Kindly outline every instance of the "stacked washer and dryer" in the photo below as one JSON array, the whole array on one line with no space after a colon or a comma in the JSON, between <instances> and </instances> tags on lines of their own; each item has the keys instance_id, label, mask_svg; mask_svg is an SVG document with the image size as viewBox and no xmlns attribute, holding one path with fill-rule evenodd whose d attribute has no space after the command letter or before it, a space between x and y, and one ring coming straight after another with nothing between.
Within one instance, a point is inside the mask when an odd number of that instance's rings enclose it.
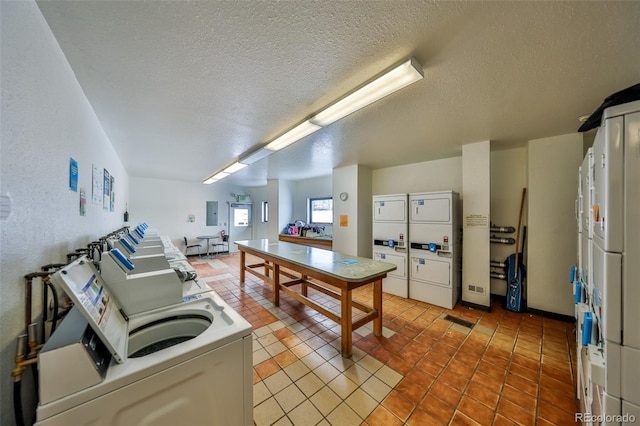
<instances>
[{"instance_id":1,"label":"stacked washer and dryer","mask_svg":"<svg viewBox=\"0 0 640 426\"><path fill-rule=\"evenodd\" d=\"M575 281L575 297L578 328L577 338L578 364L578 397L581 403L583 424L620 424L640 420L640 308L640 233L637 229L640 218L640 120L640 100L605 109L592 149L588 152L580 169L578 227L581 243L578 250L578 275Z\"/></svg>"},{"instance_id":2,"label":"stacked washer and dryer","mask_svg":"<svg viewBox=\"0 0 640 426\"><path fill-rule=\"evenodd\" d=\"M138 274L146 279L132 280L126 257L106 255L112 264L112 269L121 268L121 274L130 286L138 287L129 301L123 285L115 294L90 260L83 256L53 275L52 280L74 301L74 307L38 355L40 400L37 410L37 425L140 424L169 425L183 424L204 425L253 425L252 327L214 292L184 295L179 280L177 291L166 291L159 287L176 286L176 282L161 279L165 272L146 271ZM122 308L136 298L148 300L155 308L135 313L128 312Z\"/></svg>"},{"instance_id":3,"label":"stacked washer and dryer","mask_svg":"<svg viewBox=\"0 0 640 426\"><path fill-rule=\"evenodd\" d=\"M390 195L373 196L373 259L395 264L397 269L389 273L383 281L383 291L392 294L405 298L409 298L408 289L408 251L406 243L408 234L408 194L394 194Z\"/></svg>"},{"instance_id":4,"label":"stacked washer and dryer","mask_svg":"<svg viewBox=\"0 0 640 426\"><path fill-rule=\"evenodd\" d=\"M381 195L373 196L373 258L396 264L397 270L389 274L383 282L383 291L403 297L422 301L449 309L454 307L461 295L461 256L460 201L458 193L451 191L440 191L424 193Z\"/></svg>"},{"instance_id":5,"label":"stacked washer and dryer","mask_svg":"<svg viewBox=\"0 0 640 426\"><path fill-rule=\"evenodd\" d=\"M410 237L409 254L409 294L410 298L422 301L449 309L453 309L461 295L461 257L460 202L459 194L452 191L440 191L442 192L416 193L409 195L409 233Z\"/></svg>"}]
</instances>

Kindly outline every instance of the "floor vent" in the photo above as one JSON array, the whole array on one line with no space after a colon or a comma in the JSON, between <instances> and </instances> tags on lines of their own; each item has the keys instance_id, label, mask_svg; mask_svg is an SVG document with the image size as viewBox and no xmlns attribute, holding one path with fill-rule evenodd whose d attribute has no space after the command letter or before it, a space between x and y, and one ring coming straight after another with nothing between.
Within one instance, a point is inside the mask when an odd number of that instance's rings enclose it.
<instances>
[{"instance_id":1,"label":"floor vent","mask_svg":"<svg viewBox=\"0 0 640 426\"><path fill-rule=\"evenodd\" d=\"M460 325L471 329L472 328L474 327L474 323L449 315L445 315L444 319Z\"/></svg>"}]
</instances>

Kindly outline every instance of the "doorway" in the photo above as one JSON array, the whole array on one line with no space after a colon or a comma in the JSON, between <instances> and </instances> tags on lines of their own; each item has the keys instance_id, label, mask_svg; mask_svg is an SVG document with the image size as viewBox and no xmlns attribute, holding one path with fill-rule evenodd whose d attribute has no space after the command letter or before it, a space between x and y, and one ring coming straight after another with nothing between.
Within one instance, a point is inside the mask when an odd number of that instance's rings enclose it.
<instances>
[{"instance_id":1,"label":"doorway","mask_svg":"<svg viewBox=\"0 0 640 426\"><path fill-rule=\"evenodd\" d=\"M237 247L233 243L234 241L249 240L253 238L252 213L253 205L248 203L229 203L229 252L238 252Z\"/></svg>"}]
</instances>

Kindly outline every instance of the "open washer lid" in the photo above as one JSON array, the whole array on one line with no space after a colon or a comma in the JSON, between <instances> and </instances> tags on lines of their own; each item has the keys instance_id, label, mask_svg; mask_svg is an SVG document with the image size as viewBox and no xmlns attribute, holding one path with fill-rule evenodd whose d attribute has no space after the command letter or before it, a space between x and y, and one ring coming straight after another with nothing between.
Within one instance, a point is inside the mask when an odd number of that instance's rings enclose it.
<instances>
[{"instance_id":1,"label":"open washer lid","mask_svg":"<svg viewBox=\"0 0 640 426\"><path fill-rule=\"evenodd\" d=\"M106 287L104 282L92 263L87 257L83 256L56 272L51 278L54 283L61 286L98 336L109 350L117 363L123 363L127 360L128 340L128 322L113 296Z\"/></svg>"}]
</instances>

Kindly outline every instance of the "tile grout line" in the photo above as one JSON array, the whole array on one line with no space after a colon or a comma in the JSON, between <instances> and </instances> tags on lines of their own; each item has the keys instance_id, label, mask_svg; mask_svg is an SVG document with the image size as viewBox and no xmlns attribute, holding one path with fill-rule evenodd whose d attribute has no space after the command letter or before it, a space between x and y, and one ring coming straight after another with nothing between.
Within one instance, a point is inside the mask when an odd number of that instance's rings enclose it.
<instances>
[{"instance_id":1,"label":"tile grout line","mask_svg":"<svg viewBox=\"0 0 640 426\"><path fill-rule=\"evenodd\" d=\"M381 340L375 339L375 345L367 349L361 349L365 356L370 356L380 362L382 366L386 366L402 376L402 377L379 402L374 398L377 403L376 408L369 412L368 416L362 420L363 424L368 423L367 419L382 405L385 409L397 419L401 419L396 414L384 406L383 403L389 395L394 390L405 399L407 399L404 393L398 391L398 387L406 375L401 373L390 366L391 360L396 359L405 362L410 362L410 371L416 368L422 370L417 366L418 362L409 361L405 358L398 355L409 344L413 343L424 344L415 338L425 335L425 331L430 329L445 311L440 311L440 314L433 317L430 315L423 316L430 311L434 314L437 310L432 310L428 307L415 305L411 306L397 301L393 297L389 298L385 298L385 302L390 302L392 308L384 311L385 317L382 322L396 333L402 336L407 340L397 339L386 345L390 340L386 339ZM449 424L454 420L456 411L465 414L457 409L460 407L462 399L465 395L486 407L483 402L477 400L472 396L466 394L471 382L471 378L478 372L483 358L496 339L502 335L510 336L512 340L510 355L508 361L500 387L496 407L493 411L493 419L492 423L496 421L499 415L498 408L503 398L507 379L509 378L509 374L513 374L525 380L529 380L528 378L515 372L510 371L512 366L521 365L514 360L514 355L518 354L517 349L520 343L524 351L529 350L524 345L529 341L525 339L527 324L526 317L522 316L518 318L518 323L517 328L513 331L513 325L507 316L504 312L499 312L499 316L482 313L475 314L474 325L481 325L484 319L492 323L492 331L483 347L481 354L478 357L478 361L471 373L460 393L460 397L449 420ZM533 382L537 386L535 398L535 402L536 406L534 415L536 420L539 418L542 390L543 363L542 359L545 351L555 351L555 347L546 345L555 341L548 336L562 336L561 343L567 347L569 364L568 368L572 383L572 387L575 387L575 368L573 364L575 355L571 351L570 329L565 325L557 331L552 322L548 322L545 318L540 318L539 325L536 326L540 333L538 350L537 351L537 360L532 359L532 361L536 361L538 365L538 370L536 375L537 381ZM256 301L256 296L265 299L269 297L268 291L258 291L257 289L262 287L260 283L247 281L244 287L240 287L227 280L229 282L223 284L227 297L233 297L242 308L253 311L262 310L269 311L266 306L258 304L254 306L241 300L243 294L252 300ZM407 416L407 422L411 419L434 386L441 377L446 369L451 366L451 362L456 355L462 353L461 349L466 343L472 339L471 330L461 341L457 342L455 351L449 358L430 384L426 387L425 392L416 404L411 398L412 407ZM360 416L349 403L346 402L349 397L360 388L367 396L372 396L357 383L357 387L344 398L340 397L341 403L335 407L325 415L318 410L322 416L323 420L328 421L327 417L336 410L340 405L344 404L356 414ZM333 331L318 318L313 318L306 324L304 329L308 329L315 326L322 327L326 327L325 332L320 329L313 331L315 338L327 331ZM279 321L289 319L298 324L303 324L290 315L291 310L294 306L288 306L287 309L281 309L280 312L285 312L287 316L281 317L277 316L274 312L270 312L272 316L271 321L264 326ZM442 340L449 332L456 331L450 322L437 338L428 337L432 340L430 346L436 343L440 343L448 345L452 347L450 343ZM422 317L420 322L425 324L413 328L409 328L411 337L398 332L408 326L414 321ZM385 355L385 362L378 359L372 354L378 350L384 351L388 354L389 358ZM433 348L431 348L419 356L419 360L426 359ZM462 312L451 310L450 312L455 316L460 315L464 318L469 318ZM331 390L325 382L321 380L323 384L321 388L317 389L311 396L315 395L325 387ZM274 394L269 391L269 394L284 413L284 409L277 401ZM297 389L301 392L300 385L285 372L288 378L295 384ZM344 373L349 369L345 368L344 370L338 369L339 374L350 380ZM340 339L337 338L330 341L325 340L323 347L332 343ZM323 357L323 365L328 363L335 368L329 361L334 358L327 359ZM289 421L290 419L287 412L276 421L280 421L285 416ZM394 345L398 341L405 342L399 347ZM410 313L413 309L421 311L418 314ZM274 360L280 370L285 370L282 366ZM305 402L303 401L290 410L290 412ZM564 411L564 408L553 405L551 406ZM318 352L319 348L312 351L321 356ZM553 369L561 370L554 365ZM311 402L310 397L304 400ZM238 280L235 273L233 279ZM291 352L291 348L287 347L287 351ZM259 383L264 381L259 375L260 379ZM277 330L271 330L271 335ZM522 356L530 359L528 356L520 354ZM436 393L434 397L440 399ZM365 339L362 336L358 341ZM210 287L214 287L212 281ZM231 290L234 286L236 291ZM421 384L408 380L412 383ZM441 383L448 385L445 381ZM297 333L291 330L294 335ZM271 355L269 359L274 359ZM457 375L459 373L451 371ZM524 365L523 368L529 368ZM316 371L310 369L310 372ZM286 325L288 328L291 324ZM557 358L551 357L552 360ZM220 283L216 282L216 286ZM250 291L246 291L248 287ZM251 308L247 307L249 304Z\"/></svg>"}]
</instances>

